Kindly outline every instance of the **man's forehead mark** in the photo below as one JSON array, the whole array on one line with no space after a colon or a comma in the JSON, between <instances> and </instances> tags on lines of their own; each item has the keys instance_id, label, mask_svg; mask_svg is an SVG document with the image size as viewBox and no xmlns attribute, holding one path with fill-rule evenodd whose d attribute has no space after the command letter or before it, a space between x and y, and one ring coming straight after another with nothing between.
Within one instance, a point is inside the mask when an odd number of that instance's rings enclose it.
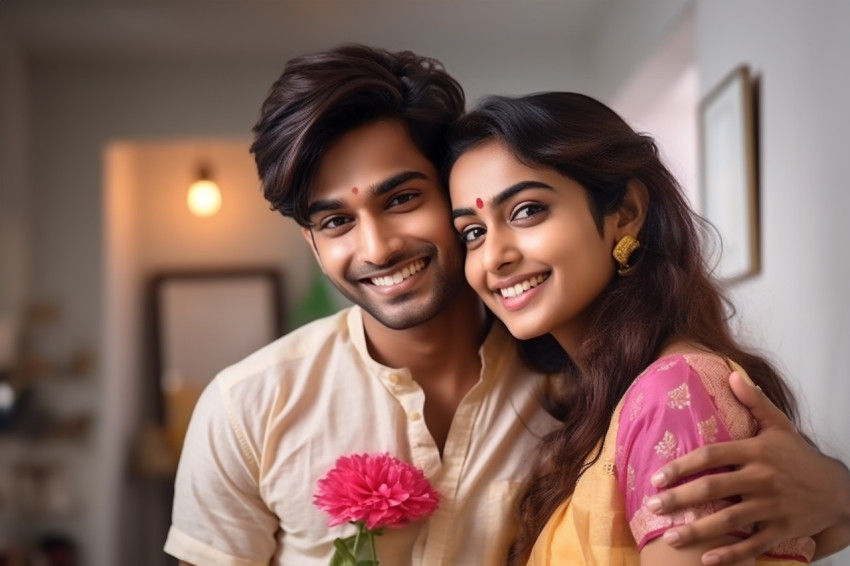
<instances>
[{"instance_id":1,"label":"man's forehead mark","mask_svg":"<svg viewBox=\"0 0 850 566\"><path fill-rule=\"evenodd\" d=\"M480 198L476 198L475 204L478 209L483 209L484 205L484 203L482 199Z\"/></svg>"}]
</instances>

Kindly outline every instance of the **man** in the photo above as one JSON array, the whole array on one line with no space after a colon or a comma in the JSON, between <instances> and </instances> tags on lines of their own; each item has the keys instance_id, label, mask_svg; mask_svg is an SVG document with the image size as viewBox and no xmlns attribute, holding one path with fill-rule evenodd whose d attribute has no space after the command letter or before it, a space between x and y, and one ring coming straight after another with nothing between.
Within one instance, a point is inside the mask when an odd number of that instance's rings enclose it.
<instances>
[{"instance_id":1,"label":"man","mask_svg":"<svg viewBox=\"0 0 850 566\"><path fill-rule=\"evenodd\" d=\"M511 510L537 439L557 424L539 406L535 392L544 378L525 367L505 329L490 317L463 279L463 252L449 220L449 202L439 176L446 127L464 111L463 90L436 62L407 52L392 53L360 46L348 46L291 60L264 103L252 146L266 197L275 209L298 222L323 272L357 306L300 328L220 373L199 400L187 435L176 482L173 523L165 549L188 565L277 564L308 566L328 564L334 538L351 535L353 525L327 528L327 517L311 503L316 483L341 455L386 452L420 467L442 497L437 511L428 519L378 536L378 554L383 565L503 565L512 534ZM773 457L757 455L804 444L751 390L749 403L778 422L746 446L738 444L702 462L698 455L672 464L663 478L670 482L703 468L739 464L737 472L705 478L666 493L661 508L736 494L744 495L744 502L727 508L726 516L711 515L681 532L683 542L728 531L739 523L759 521L769 536L812 534L838 522L842 507L835 494L850 500L850 481L840 464L808 450L777 470ZM781 500L759 478L779 483L793 479L790 497L818 500L819 512L807 501L770 519L762 514ZM810 461L824 468L831 495L821 493L821 481L804 476ZM735 547L722 559L757 549ZM802 473L788 471L801 460L807 467Z\"/></svg>"}]
</instances>

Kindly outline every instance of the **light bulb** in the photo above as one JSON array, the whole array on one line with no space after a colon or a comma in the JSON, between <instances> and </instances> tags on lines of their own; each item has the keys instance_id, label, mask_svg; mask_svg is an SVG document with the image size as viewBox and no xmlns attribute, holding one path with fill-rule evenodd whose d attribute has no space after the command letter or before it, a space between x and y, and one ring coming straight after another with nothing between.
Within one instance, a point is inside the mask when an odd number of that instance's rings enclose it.
<instances>
[{"instance_id":1,"label":"light bulb","mask_svg":"<svg viewBox=\"0 0 850 566\"><path fill-rule=\"evenodd\" d=\"M221 207L221 194L218 185L214 182L208 179L199 179L190 186L187 198L187 203L190 210L194 215L201 217L208 217L216 214Z\"/></svg>"}]
</instances>

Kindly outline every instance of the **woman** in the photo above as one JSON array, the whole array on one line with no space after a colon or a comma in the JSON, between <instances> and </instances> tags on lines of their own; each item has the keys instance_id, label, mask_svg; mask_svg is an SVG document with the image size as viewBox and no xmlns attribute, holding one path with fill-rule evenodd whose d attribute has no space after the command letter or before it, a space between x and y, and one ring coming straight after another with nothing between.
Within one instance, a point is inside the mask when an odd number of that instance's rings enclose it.
<instances>
[{"instance_id":1,"label":"woman","mask_svg":"<svg viewBox=\"0 0 850 566\"><path fill-rule=\"evenodd\" d=\"M594 99L574 93L547 93L512 99L492 96L458 123L453 132L449 182L455 226L467 248L466 277L485 302L517 338L529 339L550 333L570 357L560 385L547 391L547 402L564 426L543 441L521 504L521 527L511 555L513 564L547 565L552 564L699 564L702 552L727 540L676 550L662 536L667 529L718 509L700 506L672 516L657 516L647 507L655 490L648 476L666 462L703 444L755 435L755 422L728 389L729 374L740 364L776 405L796 420L796 402L774 369L763 359L744 350L730 335L723 298L713 283L700 251L698 225L674 178L660 162L653 140L632 130L618 115ZM768 552L772 564L809 562L815 543L808 538L788 541ZM732 532L729 537L747 536L747 532Z\"/></svg>"}]
</instances>

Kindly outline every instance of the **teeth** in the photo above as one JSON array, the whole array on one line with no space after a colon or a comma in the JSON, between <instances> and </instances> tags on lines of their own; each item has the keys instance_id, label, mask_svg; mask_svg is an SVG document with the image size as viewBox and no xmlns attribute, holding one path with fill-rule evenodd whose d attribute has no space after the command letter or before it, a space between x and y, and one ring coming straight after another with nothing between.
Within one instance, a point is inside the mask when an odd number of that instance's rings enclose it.
<instances>
[{"instance_id":1,"label":"teeth","mask_svg":"<svg viewBox=\"0 0 850 566\"><path fill-rule=\"evenodd\" d=\"M425 260L417 260L398 271L388 276L372 278L371 281L375 286L390 286L400 283L407 278L422 270L425 266Z\"/></svg>"},{"instance_id":2,"label":"teeth","mask_svg":"<svg viewBox=\"0 0 850 566\"><path fill-rule=\"evenodd\" d=\"M502 296L506 298L513 298L538 285L544 281L548 276L541 274L510 287L506 287L499 290Z\"/></svg>"}]
</instances>

